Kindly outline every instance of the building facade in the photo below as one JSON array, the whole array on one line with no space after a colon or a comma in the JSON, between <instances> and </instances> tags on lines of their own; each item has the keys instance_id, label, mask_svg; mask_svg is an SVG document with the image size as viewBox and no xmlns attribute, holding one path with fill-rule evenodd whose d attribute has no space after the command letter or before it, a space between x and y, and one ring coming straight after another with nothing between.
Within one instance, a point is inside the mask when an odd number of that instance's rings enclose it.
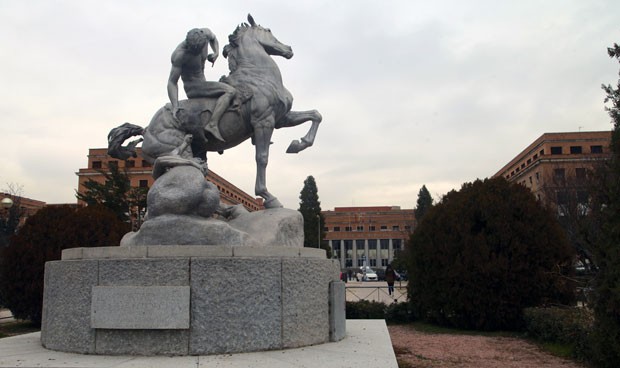
<instances>
[{"instance_id":1,"label":"building facade","mask_svg":"<svg viewBox=\"0 0 620 368\"><path fill-rule=\"evenodd\" d=\"M88 163L86 168L81 168L76 174L78 177L78 192L82 194L85 188L84 185L88 180L92 180L102 183L106 180L101 172L112 165L116 165L120 169L126 172L130 180L131 187L139 187L148 188L153 184L154 180L152 176L152 165L147 161L141 158L141 148L137 147L138 158L126 160L126 161L116 159L107 155L107 149L103 148L89 149L88 158ZM214 172L210 170L206 179L216 185L220 192L220 199L223 203L232 205L241 204L250 211L256 211L264 208L262 198L256 198L251 196L229 182Z\"/></svg>"},{"instance_id":2,"label":"building facade","mask_svg":"<svg viewBox=\"0 0 620 368\"><path fill-rule=\"evenodd\" d=\"M548 204L556 204L558 211L558 215L562 216L570 203L587 204L589 195L587 188L588 180L597 166L610 158L611 131L591 131L587 132L546 133L533 142L492 177L503 177L509 181L519 183L530 189L538 199Z\"/></svg>"},{"instance_id":3,"label":"building facade","mask_svg":"<svg viewBox=\"0 0 620 368\"><path fill-rule=\"evenodd\" d=\"M0 208L0 218L4 220L10 216L10 211L14 211L13 215L19 217L19 221L18 228L22 226L29 217L33 215L41 209L46 206L46 202L41 201L19 196L8 193L0 192L0 200L7 198L12 201L11 207L3 208L5 207Z\"/></svg>"},{"instance_id":4,"label":"building facade","mask_svg":"<svg viewBox=\"0 0 620 368\"><path fill-rule=\"evenodd\" d=\"M385 268L394 258L395 254L404 249L406 243L414 229L415 223L414 209L402 209L396 206L380 206L378 207L337 207L332 211L321 211L325 221L325 237L332 249L335 258L339 259L341 268L354 268L366 265L375 268Z\"/></svg>"}]
</instances>

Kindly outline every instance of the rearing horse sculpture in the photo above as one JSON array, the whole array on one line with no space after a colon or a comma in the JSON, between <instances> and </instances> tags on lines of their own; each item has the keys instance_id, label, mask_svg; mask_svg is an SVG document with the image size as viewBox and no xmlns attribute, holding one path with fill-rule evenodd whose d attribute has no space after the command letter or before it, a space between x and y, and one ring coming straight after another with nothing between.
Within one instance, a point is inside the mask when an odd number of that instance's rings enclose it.
<instances>
[{"instance_id":1,"label":"rearing horse sculpture","mask_svg":"<svg viewBox=\"0 0 620 368\"><path fill-rule=\"evenodd\" d=\"M248 15L249 25L245 23L237 27L233 34L229 36L229 44L225 46L223 56L228 58L230 72L229 76L221 78L223 82L231 85L237 89L236 108L230 108L220 119L219 130L225 141L220 141L204 130L203 122L207 121L213 110L215 98L196 98L180 101L181 113L179 119L173 117L169 104L159 109L146 128L126 123L110 132L108 139L110 155L120 159L126 159L131 156L135 156L135 146L139 141L133 142L123 148L122 143L131 136L143 135L142 153L145 159L152 162L159 157L169 154L184 142L188 134L192 134L191 150L194 157L205 160L207 151L221 152L237 145L251 137L255 148L256 171L255 194L263 198L265 208L282 207L281 203L267 190L266 175L271 139L274 129L296 126L308 121L313 122L306 135L299 140L292 141L286 153L297 153L312 145L322 118L317 110L301 111L291 111L293 97L283 85L280 70L270 55L278 55L290 59L293 55L292 48L280 42L274 37L269 29L257 25L252 17Z\"/></svg>"}]
</instances>

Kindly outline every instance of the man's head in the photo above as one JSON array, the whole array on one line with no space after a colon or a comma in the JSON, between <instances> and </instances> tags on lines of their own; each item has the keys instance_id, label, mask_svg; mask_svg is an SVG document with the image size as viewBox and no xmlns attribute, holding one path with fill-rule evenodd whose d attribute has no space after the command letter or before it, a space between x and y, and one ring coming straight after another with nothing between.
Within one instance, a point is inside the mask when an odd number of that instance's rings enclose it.
<instances>
[{"instance_id":1,"label":"man's head","mask_svg":"<svg viewBox=\"0 0 620 368\"><path fill-rule=\"evenodd\" d=\"M194 28L188 32L185 41L187 50L194 54L199 54L204 47L207 41L207 36L203 29Z\"/></svg>"}]
</instances>

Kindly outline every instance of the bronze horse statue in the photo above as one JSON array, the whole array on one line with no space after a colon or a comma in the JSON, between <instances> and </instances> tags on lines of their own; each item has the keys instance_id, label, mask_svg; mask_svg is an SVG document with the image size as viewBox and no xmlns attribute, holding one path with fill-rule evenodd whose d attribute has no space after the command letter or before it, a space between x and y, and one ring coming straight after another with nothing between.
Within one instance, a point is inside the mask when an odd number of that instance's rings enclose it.
<instances>
[{"instance_id":1,"label":"bronze horse statue","mask_svg":"<svg viewBox=\"0 0 620 368\"><path fill-rule=\"evenodd\" d=\"M224 47L223 56L228 59L230 74L226 77L222 77L221 81L232 86L237 90L236 103L224 113L219 122L219 131L225 141L220 141L204 130L204 121L208 121L215 104L215 98L195 98L179 101L181 112L177 118L173 117L169 104L159 109L146 128L126 123L112 130L108 136L109 154L115 158L126 159L136 155L134 146L142 140L138 140L122 146L123 142L131 136L143 135L142 155L147 161L154 162L158 157L168 155L185 142L188 134L192 135L191 144L191 153L195 159L206 160L207 151L222 152L237 145L250 138L255 146L255 157L257 168L255 186L255 194L263 198L265 208L282 207L281 203L267 190L266 175L271 139L274 129L296 126L308 121L312 123L306 135L299 140L293 140L287 149L287 153L297 153L312 145L322 118L317 110L301 111L291 111L293 98L289 91L283 85L280 70L270 55L277 55L289 59L293 56L292 48L278 41L269 30L257 24L252 17L248 15L249 24L243 23L229 36L229 44Z\"/></svg>"}]
</instances>

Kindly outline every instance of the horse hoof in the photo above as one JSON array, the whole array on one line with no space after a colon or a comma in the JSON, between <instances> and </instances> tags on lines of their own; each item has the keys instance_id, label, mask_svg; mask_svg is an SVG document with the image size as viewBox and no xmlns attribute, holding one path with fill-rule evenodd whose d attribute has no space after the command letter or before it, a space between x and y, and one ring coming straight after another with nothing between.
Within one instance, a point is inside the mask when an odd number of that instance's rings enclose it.
<instances>
[{"instance_id":1,"label":"horse hoof","mask_svg":"<svg viewBox=\"0 0 620 368\"><path fill-rule=\"evenodd\" d=\"M286 153L297 153L301 151L307 147L304 144L298 140L293 140L287 149Z\"/></svg>"},{"instance_id":2,"label":"horse hoof","mask_svg":"<svg viewBox=\"0 0 620 368\"><path fill-rule=\"evenodd\" d=\"M273 197L273 198L266 201L263 204L266 209L275 208L282 208L283 206L279 200L275 197Z\"/></svg>"}]
</instances>

